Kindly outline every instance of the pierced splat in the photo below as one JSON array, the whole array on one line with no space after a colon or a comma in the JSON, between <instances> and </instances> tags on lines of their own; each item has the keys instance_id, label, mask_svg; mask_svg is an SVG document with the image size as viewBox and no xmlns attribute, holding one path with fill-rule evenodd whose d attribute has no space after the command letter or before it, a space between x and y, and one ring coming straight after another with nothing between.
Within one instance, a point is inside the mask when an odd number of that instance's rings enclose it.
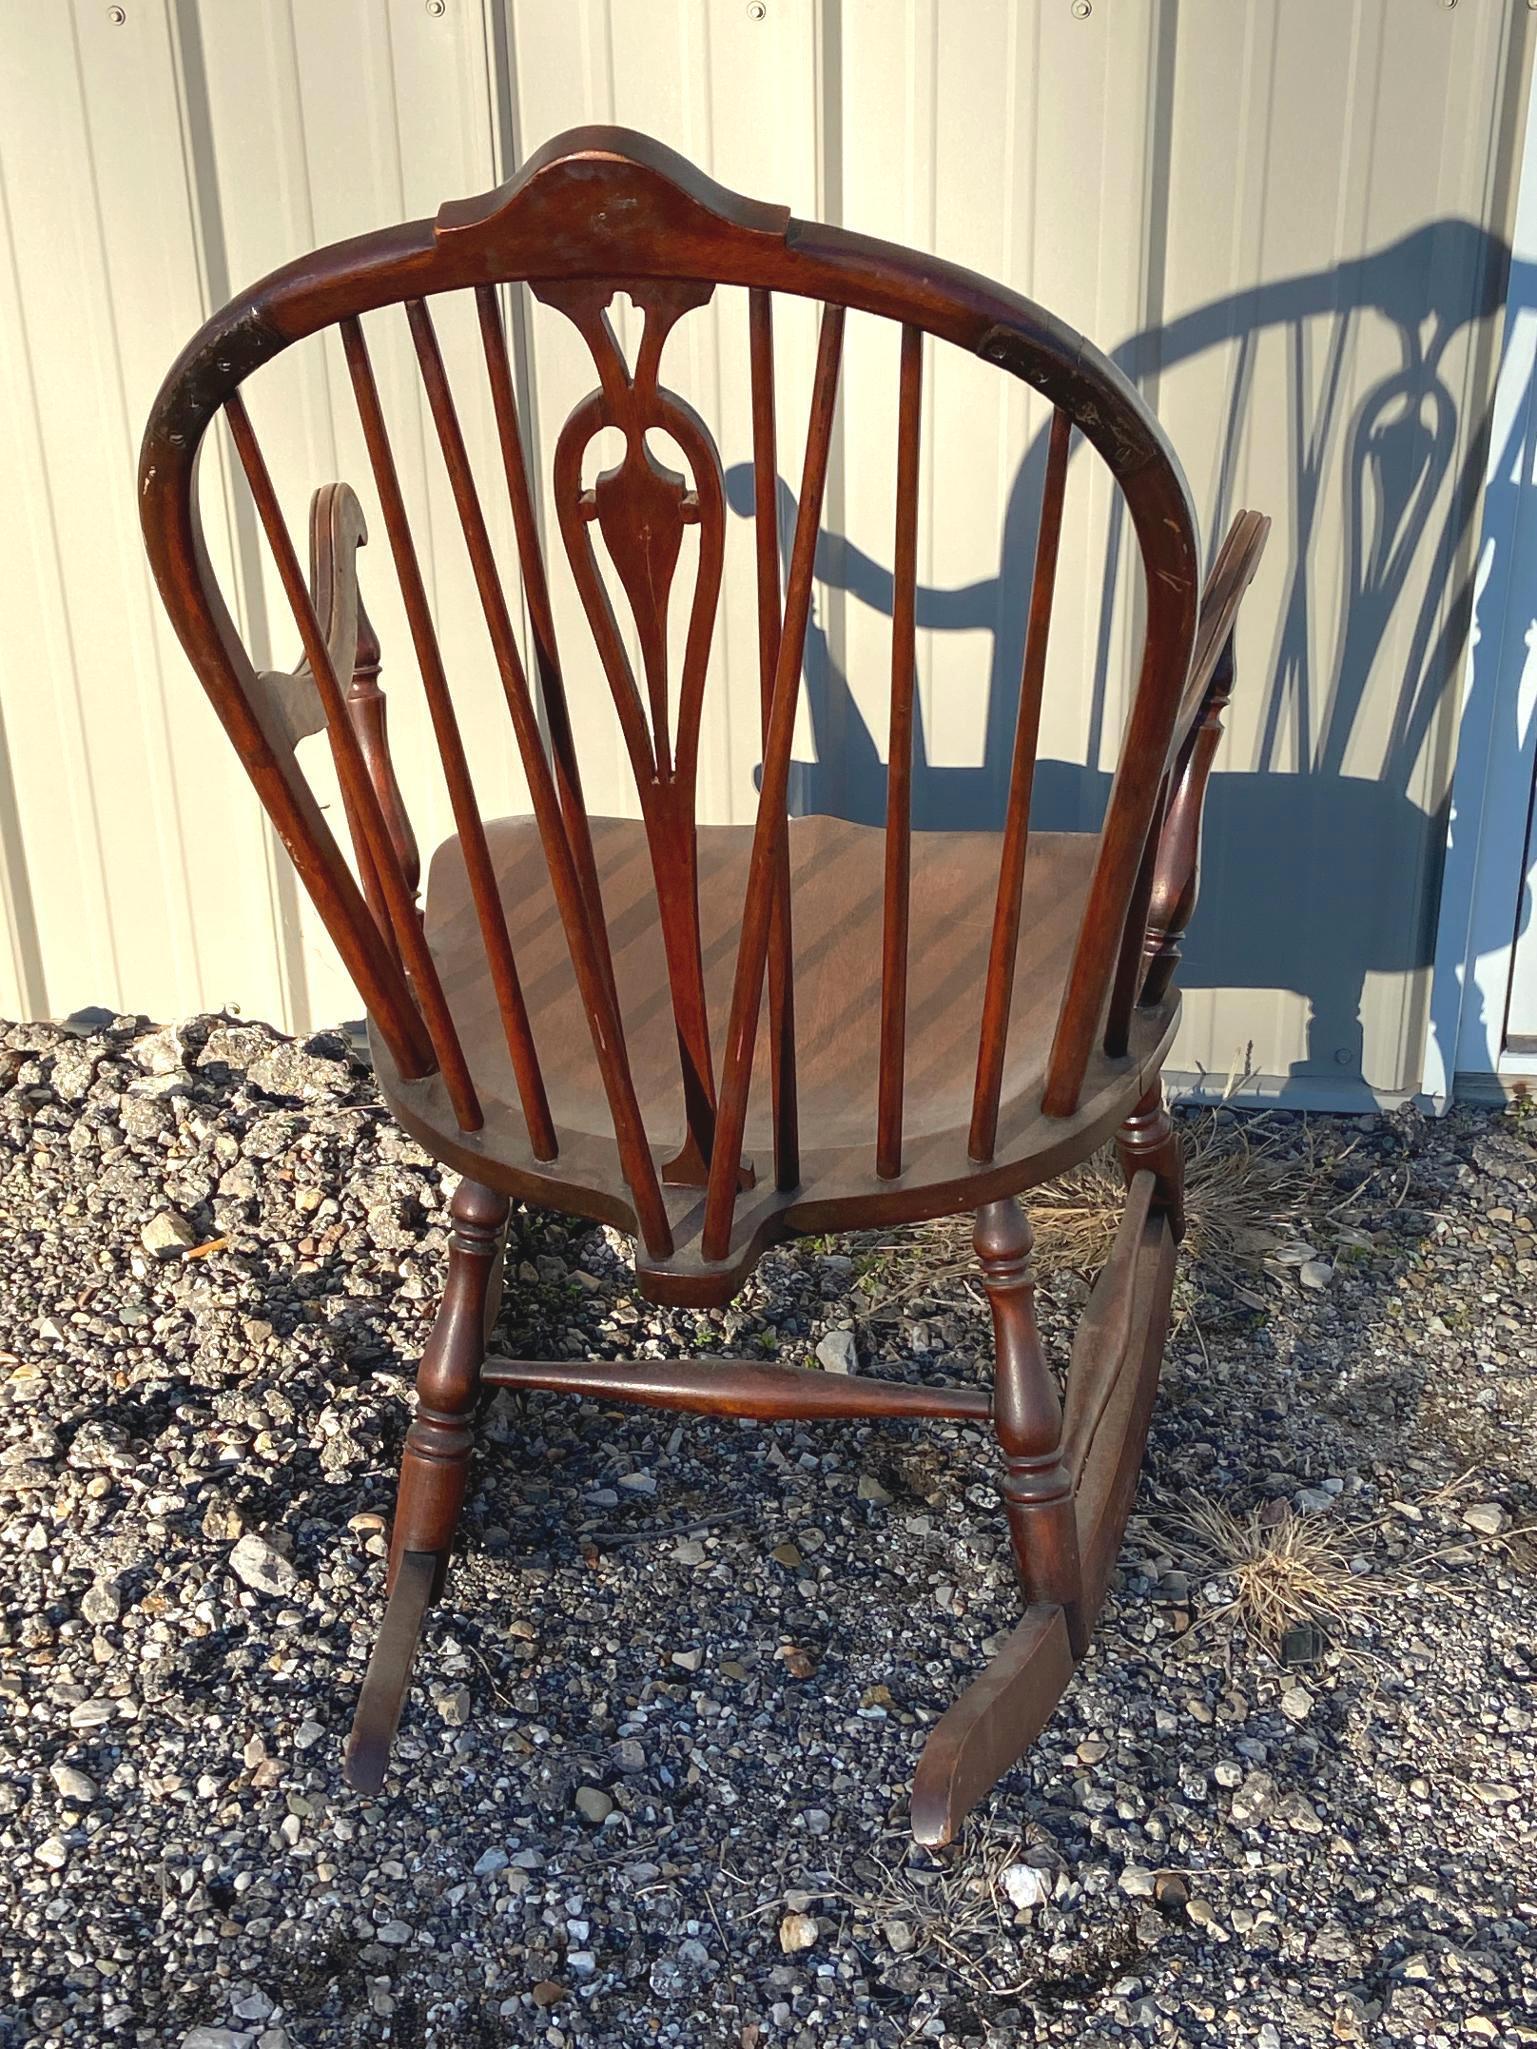
<instances>
[{"instance_id":1,"label":"pierced splat","mask_svg":"<svg viewBox=\"0 0 1537 2049\"><path fill-rule=\"evenodd\" d=\"M686 402L659 384L660 357L671 329L683 315L711 300L713 283L685 280L639 280L623 285L588 281L534 284L535 294L570 318L592 351L600 386L572 410L558 438L553 465L554 496L564 544L619 717L637 785L653 868L677 1026L686 1118L685 1142L662 1176L674 1185L703 1185L708 1177L715 1118L715 1091L700 942L695 825L698 746L703 693L720 594L725 532L724 482L719 453L707 428ZM698 559L673 728L668 650L669 609L686 526L698 528ZM642 695L592 542L596 525L634 619L644 683ZM621 287L645 316L633 372L626 362L607 310ZM620 461L584 488L581 469L588 445L606 427L622 432L626 444ZM692 474L686 478L657 459L647 442L652 432L665 431L681 450ZM742 1185L752 1186L752 1169L744 1163Z\"/></svg>"}]
</instances>

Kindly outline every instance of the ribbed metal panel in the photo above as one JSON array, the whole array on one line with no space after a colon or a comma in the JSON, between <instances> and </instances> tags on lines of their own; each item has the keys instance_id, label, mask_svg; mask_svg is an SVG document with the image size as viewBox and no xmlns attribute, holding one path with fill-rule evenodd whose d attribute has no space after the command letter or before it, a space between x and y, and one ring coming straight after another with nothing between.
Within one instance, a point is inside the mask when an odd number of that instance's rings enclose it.
<instances>
[{"instance_id":1,"label":"ribbed metal panel","mask_svg":"<svg viewBox=\"0 0 1537 2049\"><path fill-rule=\"evenodd\" d=\"M0 1010L45 1015L100 1001L164 1015L222 1003L304 1026L357 1008L156 608L141 563L131 479L137 434L161 372L207 308L296 251L487 188L548 134L586 120L620 120L662 136L734 188L954 257L1021 287L1118 355L1144 382L1186 464L1210 546L1240 503L1272 512L1272 550L1244 615L1239 693L1213 794L1205 899L1189 953L1187 1018L1175 1064L1223 1076L1242 1063L1320 1094L1359 1077L1386 1095L1418 1086L1438 866L1509 216L1529 57L1527 9L1396 0L1097 0L1084 19L1064 0L731 0L445 0L265 0L247 7L132 0L122 21L82 4L0 11L0 559L8 564L0 650ZM1043 437L1043 410L993 370L934 349L927 377L920 574L919 824L986 823L1001 812ZM853 322L809 668L800 803L880 817L889 632L896 337ZM1113 766L1137 624L1133 582L1105 480L1081 452L1071 473L1037 815L1046 823L1093 823ZM734 507L700 788L706 817L751 815L757 747L744 307L728 293L678 329L665 374L717 429ZM369 327L486 800L516 806L521 794L459 542L399 328L381 315ZM250 400L296 532L313 484L366 473L338 355L309 350L256 379ZM557 313L516 306L519 361L540 465L592 370ZM291 661L294 641L223 472L211 476L210 534L259 654ZM447 823L402 620L379 602L393 733L426 841ZM596 669L573 664L572 691L594 804L633 812L634 794ZM781 318L781 471L793 491L808 388L811 321L793 308ZM468 324L441 321L470 430L485 416ZM557 617L569 653L584 641L568 579L556 573Z\"/></svg>"}]
</instances>

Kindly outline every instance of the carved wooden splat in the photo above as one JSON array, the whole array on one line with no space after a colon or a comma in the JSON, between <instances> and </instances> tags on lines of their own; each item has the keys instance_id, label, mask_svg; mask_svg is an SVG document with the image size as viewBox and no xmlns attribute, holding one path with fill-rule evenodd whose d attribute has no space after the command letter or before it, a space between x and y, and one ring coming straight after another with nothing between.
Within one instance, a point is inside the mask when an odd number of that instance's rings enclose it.
<instances>
[{"instance_id":1,"label":"carved wooden splat","mask_svg":"<svg viewBox=\"0 0 1537 2049\"><path fill-rule=\"evenodd\" d=\"M557 440L553 469L554 502L568 559L617 709L646 824L676 1017L687 1126L683 1148L662 1172L674 1184L704 1185L714 1131L715 1093L700 944L694 828L698 749L703 693L721 588L725 524L724 480L718 449L699 415L658 381L663 348L675 323L714 295L711 281L643 279L624 283L582 280L533 284L536 295L571 319L592 352L600 386L572 410ZM687 526L698 528L699 549L673 730L667 632L674 582ZM596 524L634 620L644 687L637 680L591 536ZM607 310L621 288L643 314L644 324L633 372L627 364ZM625 436L622 458L584 489L581 470L588 445L606 427ZM690 468L687 478L657 459L647 440L656 429L671 435ZM743 1185L751 1185L752 1169L744 1164Z\"/></svg>"}]
</instances>

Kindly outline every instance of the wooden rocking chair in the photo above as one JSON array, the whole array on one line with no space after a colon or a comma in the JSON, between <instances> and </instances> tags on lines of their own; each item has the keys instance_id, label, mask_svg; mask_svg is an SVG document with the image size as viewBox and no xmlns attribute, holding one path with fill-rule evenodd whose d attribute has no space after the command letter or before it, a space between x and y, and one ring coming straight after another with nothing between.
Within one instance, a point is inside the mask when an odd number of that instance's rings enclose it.
<instances>
[{"instance_id":1,"label":"wooden rocking chair","mask_svg":"<svg viewBox=\"0 0 1537 2049\"><path fill-rule=\"evenodd\" d=\"M1174 976L1194 899L1201 802L1233 676L1232 628L1269 522L1241 513L1199 594L1196 529L1185 485L1154 417L1109 360L1029 301L958 267L731 195L653 140L592 127L554 139L502 190L290 263L208 321L158 395L143 446L140 501L148 550L169 617L367 1005L379 1088L402 1126L459 1173L445 1298L421 1363L393 1525L388 1603L346 1756L353 1786L380 1788L426 1608L441 1590L463 1496L480 1387L556 1390L673 1409L758 1418L991 1418L1025 1607L1022 1624L928 1737L912 1794L914 1835L936 1845L1034 1739L1085 1651L1133 1497L1166 1331L1181 1213L1181 1158L1159 1079L1179 1011ZM638 1288L662 1305L726 1304L775 1240L970 1212L998 1348L994 1392L823 1373L749 1360L540 1361L485 1357L510 1197L633 1232ZM912 834L910 830L921 377L927 336L970 352L1041 391L1053 407L1004 830ZM847 312L900 326L888 785L885 829L787 814L787 788ZM293 343L336 329L458 833L435 853L421 912L415 843L388 754L377 645L356 591L362 511L344 483L314 494L307 584L241 390L248 376ZM1097 835L1028 832L1068 450L1076 428L1119 486L1144 573L1142 662L1103 825ZM722 287L748 292L762 736L761 792L753 827L696 826L695 765L726 530L722 464L707 428L659 378L670 331ZM528 788L533 817L483 820L363 329L404 310ZM589 817L567 707L576 665L557 645L504 323L502 286L519 282L572 321L594 357L599 385L568 417L553 454L553 511L636 777L640 819ZM1083 1317L1062 1400L1037 1335L1022 1192L1084 1159L1114 1133L1128 1184L1123 1222ZM223 415L304 649L291 676L259 672L237 634L203 549L196 477L200 444ZM531 631L533 680L525 668L430 307L456 291L473 294ZM793 544L782 584L776 529L775 294L822 302ZM297 740L328 734L356 862L356 881L296 760ZM677 689L668 678L669 596L686 525L697 528L698 559ZM643 312L645 335L630 368L606 311L621 291ZM632 616L638 681L593 542L595 524ZM586 445L605 427L624 436L621 460L584 486ZM649 430L670 434L692 472L679 477L647 452Z\"/></svg>"}]
</instances>

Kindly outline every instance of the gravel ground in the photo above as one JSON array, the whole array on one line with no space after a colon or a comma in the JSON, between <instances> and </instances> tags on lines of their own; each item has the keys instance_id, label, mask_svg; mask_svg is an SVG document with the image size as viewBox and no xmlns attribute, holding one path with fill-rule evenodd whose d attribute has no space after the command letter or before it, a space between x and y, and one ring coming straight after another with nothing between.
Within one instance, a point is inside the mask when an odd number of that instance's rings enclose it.
<instances>
[{"instance_id":1,"label":"gravel ground","mask_svg":"<svg viewBox=\"0 0 1537 2049\"><path fill-rule=\"evenodd\" d=\"M431 1619L388 1796L366 1801L341 1786L338 1756L381 1605L385 1524L414 1361L441 1279L448 1180L395 1131L342 1039L293 1044L234 1019L159 1029L105 1019L0 1031L0 1523L9 1560L0 1633L3 2043L274 2049L362 2044L779 2045L1537 2043L1537 1561L1532 1451L1537 1444L1537 1123L1483 1111L1343 1123L1268 1117L1269 1144L1310 1162L1310 1211L1256 1276L1214 1262L1185 1280L1140 1505L1093 1652L1041 1741L946 1856L918 1853L905 1835L906 1790L925 1731L1017 1615L988 1442L966 1427L734 1427L502 1394L490 1403L449 1598ZM502 1344L551 1356L745 1350L971 1378L984 1372L986 1313L963 1269L921 1278L944 1235L783 1249L727 1313L664 1314L628 1294L623 1243L532 1212L514 1216ZM1181 1525L1215 1506L1312 1545L1323 1628L1292 1628L1280 1659L1246 1626L1245 1579ZM1043 1275L1042 1320L1059 1357L1085 1284L1067 1270Z\"/></svg>"}]
</instances>

